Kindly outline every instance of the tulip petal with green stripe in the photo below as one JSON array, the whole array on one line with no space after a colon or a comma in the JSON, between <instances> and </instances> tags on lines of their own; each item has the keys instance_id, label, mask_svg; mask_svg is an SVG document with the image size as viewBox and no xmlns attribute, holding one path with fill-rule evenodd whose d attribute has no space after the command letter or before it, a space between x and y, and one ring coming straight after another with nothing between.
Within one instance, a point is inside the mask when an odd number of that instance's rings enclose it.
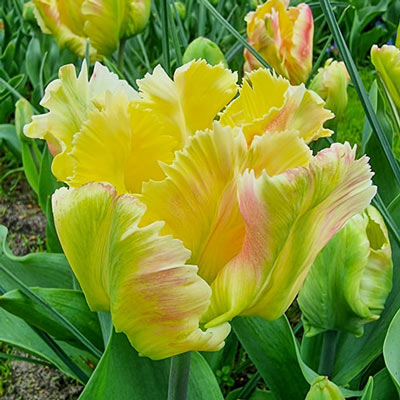
<instances>
[{"instance_id":1,"label":"tulip petal with green stripe","mask_svg":"<svg viewBox=\"0 0 400 400\"><path fill-rule=\"evenodd\" d=\"M237 315L257 315L272 321L284 313L297 294L315 258L328 241L341 229L348 219L368 206L376 191L375 187L371 185L371 174L367 156L355 161L355 149L351 149L349 145L334 144L328 149L321 151L311 160L309 168L300 167L272 177L265 173L257 179L250 171L243 176L239 189L240 207L246 226L246 235L241 253L228 263L219 273L212 285L213 293L211 306L205 318L209 321L205 327L217 326Z\"/></svg>"},{"instance_id":2,"label":"tulip petal with green stripe","mask_svg":"<svg viewBox=\"0 0 400 400\"><path fill-rule=\"evenodd\" d=\"M94 311L111 311L113 323L116 329L125 333L134 347L143 355L156 359L164 358L191 350L214 351L220 349L230 329L229 324L224 324L212 329L202 330L199 326L200 317L208 308L211 294L211 290L207 283L197 275L197 267L184 264L190 255L179 240L174 239L170 236L159 236L163 224L159 222L143 227L138 227L146 207L132 196L127 194L118 197L113 186L99 183L91 183L76 189L61 188L53 195L53 209L56 228L65 254L84 292L90 308Z\"/></svg>"}]
</instances>

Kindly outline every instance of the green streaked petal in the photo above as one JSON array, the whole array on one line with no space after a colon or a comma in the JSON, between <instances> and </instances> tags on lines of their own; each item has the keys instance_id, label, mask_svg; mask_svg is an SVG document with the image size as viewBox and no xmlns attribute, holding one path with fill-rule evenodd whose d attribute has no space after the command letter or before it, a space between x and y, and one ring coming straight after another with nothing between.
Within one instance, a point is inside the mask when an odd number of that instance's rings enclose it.
<instances>
[{"instance_id":1,"label":"green streaked petal","mask_svg":"<svg viewBox=\"0 0 400 400\"><path fill-rule=\"evenodd\" d=\"M211 292L210 287L197 274L197 267L184 264L191 253L183 247L181 242L170 237L158 235L163 223L158 222L147 226L138 227L146 207L131 195L117 196L115 189L110 185L92 183L77 189L60 189L53 195L53 209L56 228L66 256L79 281L91 309L95 311L110 310L115 328L125 333L134 347L143 355L156 359L164 358L191 350L219 350L230 329L229 324L223 324L215 328L203 331L199 327L199 318L208 308Z\"/></svg>"},{"instance_id":2,"label":"green streaked petal","mask_svg":"<svg viewBox=\"0 0 400 400\"><path fill-rule=\"evenodd\" d=\"M209 326L217 325L238 315L257 315L273 321L284 313L297 294L315 258L328 241L341 229L348 219L365 208L371 200L377 189L371 185L371 173L366 157L355 161L355 149L351 149L349 145L334 144L328 149L322 151L311 160L309 168L299 167L273 177L264 174L256 179L252 173L246 173L242 179L240 187L240 207L246 226L246 235L241 253L223 268L212 285L213 293L211 306L206 318Z\"/></svg>"}]
</instances>

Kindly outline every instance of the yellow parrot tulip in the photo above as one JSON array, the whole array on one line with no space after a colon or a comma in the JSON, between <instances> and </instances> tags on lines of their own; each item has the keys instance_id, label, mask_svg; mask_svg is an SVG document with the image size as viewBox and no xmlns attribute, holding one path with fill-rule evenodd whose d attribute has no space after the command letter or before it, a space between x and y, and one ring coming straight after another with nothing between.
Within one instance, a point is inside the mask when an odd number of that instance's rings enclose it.
<instances>
[{"instance_id":1,"label":"yellow parrot tulip","mask_svg":"<svg viewBox=\"0 0 400 400\"><path fill-rule=\"evenodd\" d=\"M322 127L323 121L331 117L318 96L302 87L293 87L285 80L262 70L249 74L235 100L231 101L237 91L235 75L221 65L211 66L202 61L192 61L177 70L172 81L159 66L138 83L139 93L132 94L127 85L101 67L96 68L109 76L101 79L95 73L90 82L75 84L81 77L60 74L60 79L49 85L45 97L49 113L37 117L25 128L28 135L62 143L54 161L61 155L69 160L64 166L72 178L65 180L71 187L57 190L52 199L55 224L63 249L93 311L110 311L115 329L125 333L134 347L144 356L160 359L191 350L215 351L221 348L230 330L229 320L238 315L256 315L272 320L282 315L296 296L317 254L351 217L366 208L375 193L367 157L355 160L355 150L347 144L335 144L313 156L306 142L330 133ZM78 123L61 131L61 118ZM227 105L218 122L214 118ZM86 96L77 95L82 88Z\"/></svg>"},{"instance_id":2,"label":"yellow parrot tulip","mask_svg":"<svg viewBox=\"0 0 400 400\"><path fill-rule=\"evenodd\" d=\"M312 12L308 4L302 3L295 7L289 7L289 0L268 0L263 4L259 5L256 10L249 13L246 17L248 41L277 73L287 78L294 85L307 81L312 68L313 34L314 29ZM245 71L250 71L261 67L260 63L246 48L244 52L245 61Z\"/></svg>"},{"instance_id":3,"label":"yellow parrot tulip","mask_svg":"<svg viewBox=\"0 0 400 400\"><path fill-rule=\"evenodd\" d=\"M100 59L104 56L110 56L118 47L121 39L129 38L144 29L149 19L151 8L151 0L32 0L37 21L43 32L54 36L60 47L66 47L80 57L85 57L86 45L89 38L90 42L90 54L92 59Z\"/></svg>"}]
</instances>

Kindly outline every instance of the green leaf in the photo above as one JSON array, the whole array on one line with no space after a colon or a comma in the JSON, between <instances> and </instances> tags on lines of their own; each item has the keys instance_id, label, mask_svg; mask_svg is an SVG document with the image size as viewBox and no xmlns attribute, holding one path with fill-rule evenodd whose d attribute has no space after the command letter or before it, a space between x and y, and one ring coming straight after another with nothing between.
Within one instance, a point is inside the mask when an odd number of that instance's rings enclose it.
<instances>
[{"instance_id":1,"label":"green leaf","mask_svg":"<svg viewBox=\"0 0 400 400\"><path fill-rule=\"evenodd\" d=\"M246 399L251 400L275 400L275 398L272 392L259 389L255 389L255 391ZM238 397L242 389L238 388L230 392L226 398L226 400L241 400L242 398L243 397Z\"/></svg>"},{"instance_id":2,"label":"green leaf","mask_svg":"<svg viewBox=\"0 0 400 400\"><path fill-rule=\"evenodd\" d=\"M39 38L33 37L30 41L27 48L26 52L25 63L25 67L30 81L33 87L37 87L39 85L40 69L42 57Z\"/></svg>"},{"instance_id":3,"label":"green leaf","mask_svg":"<svg viewBox=\"0 0 400 400\"><path fill-rule=\"evenodd\" d=\"M369 377L368 381L363 391L363 394L360 400L373 400L372 396L373 394L374 381L372 377Z\"/></svg>"},{"instance_id":4,"label":"green leaf","mask_svg":"<svg viewBox=\"0 0 400 400\"><path fill-rule=\"evenodd\" d=\"M386 366L389 373L395 385L400 397L400 310L398 310L392 321L389 326L383 347L383 353Z\"/></svg>"},{"instance_id":5,"label":"green leaf","mask_svg":"<svg viewBox=\"0 0 400 400\"><path fill-rule=\"evenodd\" d=\"M386 368L384 368L374 376L373 394L372 397L373 400L394 400L397 396L397 392L389 373Z\"/></svg>"},{"instance_id":6,"label":"green leaf","mask_svg":"<svg viewBox=\"0 0 400 400\"><path fill-rule=\"evenodd\" d=\"M383 149L382 149L376 136L372 134L372 128L366 117L364 124L362 143L362 152L367 154L370 158L370 162L372 169L375 173L373 180L378 187L379 192L385 204L389 204L400 192L400 187L396 180L395 176L389 163L385 156ZM389 143L392 144L393 129L386 115L384 101L378 90L378 86L376 81L374 81L369 92L369 98L380 122L386 137Z\"/></svg>"},{"instance_id":7,"label":"green leaf","mask_svg":"<svg viewBox=\"0 0 400 400\"><path fill-rule=\"evenodd\" d=\"M153 361L145 357L140 357L130 344L124 334L113 332L105 352L79 400L120 400L167 399L170 359L158 361ZM191 357L188 400L222 400L223 398L214 375L204 358L198 353L192 352Z\"/></svg>"},{"instance_id":8,"label":"green leaf","mask_svg":"<svg viewBox=\"0 0 400 400\"><path fill-rule=\"evenodd\" d=\"M232 323L233 328L240 341L248 353L267 385L278 400L296 399L303 400L308 392L309 385L304 377L297 358L295 343L294 344L291 328L285 316L277 320L270 322L258 317L240 317L233 320Z\"/></svg>"},{"instance_id":9,"label":"green leaf","mask_svg":"<svg viewBox=\"0 0 400 400\"><path fill-rule=\"evenodd\" d=\"M0 141L1 141L5 142L8 149L12 151L18 158L21 158L21 146L16 133L16 129L15 129L14 125L8 124L3 124L1 125L0 126Z\"/></svg>"},{"instance_id":10,"label":"green leaf","mask_svg":"<svg viewBox=\"0 0 400 400\"><path fill-rule=\"evenodd\" d=\"M320 0L321 7L333 36L346 66L352 81L359 96L360 100L373 131L377 138L387 160L392 170L398 184L400 184L400 167L392 152L392 150L384 131L370 101L355 64L338 25L333 12L332 6L328 0Z\"/></svg>"},{"instance_id":11,"label":"green leaf","mask_svg":"<svg viewBox=\"0 0 400 400\"><path fill-rule=\"evenodd\" d=\"M59 369L70 376L81 381L83 381L52 348L46 342L43 337L33 330L26 322L2 309L0 309L0 342L6 343L18 348L27 353L47 361L53 364ZM58 343L65 352L86 375L90 375L92 369L90 366L96 365L96 359L89 353L79 349L66 343Z\"/></svg>"},{"instance_id":12,"label":"green leaf","mask_svg":"<svg viewBox=\"0 0 400 400\"><path fill-rule=\"evenodd\" d=\"M90 311L82 292L74 290L66 289L31 288L31 290L78 328L80 332L99 348L103 348L103 343L99 321L96 314ZM0 297L0 307L16 316L21 318L30 325L34 326L46 332L56 339L69 342L77 347L85 348L65 327L47 313L43 308L21 292L20 290L11 290Z\"/></svg>"},{"instance_id":13,"label":"green leaf","mask_svg":"<svg viewBox=\"0 0 400 400\"><path fill-rule=\"evenodd\" d=\"M0 263L10 271L23 282L26 286L35 286L51 288L60 288L73 289L73 283L72 272L64 255L60 254L34 253L21 257L15 256L10 250L7 244L7 235L8 229L4 226L0 225ZM7 291L12 290L17 288L14 282L4 274L0 272L0 285Z\"/></svg>"}]
</instances>

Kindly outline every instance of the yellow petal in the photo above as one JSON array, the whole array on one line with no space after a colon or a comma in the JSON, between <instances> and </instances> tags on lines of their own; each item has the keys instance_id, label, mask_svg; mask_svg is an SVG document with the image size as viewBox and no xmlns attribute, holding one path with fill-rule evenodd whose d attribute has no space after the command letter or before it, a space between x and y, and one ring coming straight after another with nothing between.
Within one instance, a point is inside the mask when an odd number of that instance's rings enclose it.
<instances>
[{"instance_id":1,"label":"yellow petal","mask_svg":"<svg viewBox=\"0 0 400 400\"><path fill-rule=\"evenodd\" d=\"M100 64L96 64L90 81L88 83L86 63L83 63L81 73L76 77L75 67L71 65L62 66L59 71L59 79L50 83L46 89L45 94L40 104L50 111L44 115L33 116L31 123L24 128L24 132L28 137L45 139L52 147L55 156L52 166L52 170L57 179L65 182L70 181L73 175L74 161L71 155L74 137L82 128L88 119L88 114L104 109L106 102L106 94L109 98L114 95L123 96L126 100L124 105L120 104L122 115L128 107L129 102L137 97L137 93L124 81L118 79L116 75L110 72ZM118 113L111 117L118 119Z\"/></svg>"},{"instance_id":2,"label":"yellow petal","mask_svg":"<svg viewBox=\"0 0 400 400\"><path fill-rule=\"evenodd\" d=\"M247 167L254 171L255 175L259 176L264 169L269 176L278 175L290 169L303 166L307 167L312 156L312 152L302 139L298 135L296 131L285 131L280 133L272 134L267 133L262 136L256 136L250 146L248 156Z\"/></svg>"},{"instance_id":3,"label":"yellow petal","mask_svg":"<svg viewBox=\"0 0 400 400\"><path fill-rule=\"evenodd\" d=\"M306 89L304 85L296 86L291 86L288 81L283 78L274 76L271 72L265 69L259 69L248 74L244 81L238 97L234 99L222 114L220 120L223 125L238 126L242 128L249 145L256 135L261 135L267 132L271 133L289 130L297 130L299 136L307 143L320 137L329 136L332 132L328 129L323 128L323 124L329 119L333 118L333 114L324 108L324 101L312 91Z\"/></svg>"},{"instance_id":4,"label":"yellow petal","mask_svg":"<svg viewBox=\"0 0 400 400\"><path fill-rule=\"evenodd\" d=\"M349 218L361 211L368 205L376 190L371 184L371 172L365 157L355 161L355 149L351 149L349 145L334 144L328 149L322 151L312 159L309 168L300 167L270 178L266 173L256 179L252 173L245 174L240 184L240 207L246 226L246 236L241 253L223 268L212 285L213 293L211 306L205 318L209 322L204 326L209 327L220 324L238 315L257 315L270 320L276 319L284 313L297 294L316 256L330 239L340 230Z\"/></svg>"},{"instance_id":5,"label":"yellow petal","mask_svg":"<svg viewBox=\"0 0 400 400\"><path fill-rule=\"evenodd\" d=\"M147 206L146 221L164 220L166 224L163 232L172 234L183 241L186 248L190 249L192 253L190 262L199 266L199 274L208 282L212 282L220 269L233 257L240 251L244 236L244 225L239 211L236 192L236 181L246 162L246 144L240 129L233 130L229 127L223 128L216 122L213 131L199 132L193 137L186 148L182 151L177 153L174 163L168 167L164 167L167 178L160 182L150 182L143 185L143 194L140 198Z\"/></svg>"},{"instance_id":6,"label":"yellow petal","mask_svg":"<svg viewBox=\"0 0 400 400\"><path fill-rule=\"evenodd\" d=\"M77 12L77 7L82 0L77 0L72 7L68 6L65 9L69 12L64 16L61 14L58 8L59 2L63 7L63 3L58 0L33 0L35 16L40 27L44 33L51 34L54 36L59 46L62 48L66 47L71 51L81 57L85 56L87 37L81 35L81 30L78 26L83 26L83 20L79 25L79 12ZM90 49L90 55L92 60L97 59L97 53L93 46Z\"/></svg>"},{"instance_id":7,"label":"yellow petal","mask_svg":"<svg viewBox=\"0 0 400 400\"><path fill-rule=\"evenodd\" d=\"M176 141L166 134L161 124L150 111L139 109L133 105L129 109L126 105L127 100L124 94L110 96L102 110L94 109L88 113L87 120L80 131L75 135L72 149L70 155L73 160L73 173L65 182L72 187L78 187L89 182L108 182L114 186L119 194L127 192L136 193L141 192L143 182L151 179L156 180L164 179L165 175L158 162L170 163L173 159Z\"/></svg>"},{"instance_id":8,"label":"yellow petal","mask_svg":"<svg viewBox=\"0 0 400 400\"><path fill-rule=\"evenodd\" d=\"M237 72L233 73L222 65L210 66L203 60L197 60L186 64L176 70L174 76L174 82L170 79L163 69L159 66L154 69L153 74L147 74L144 79L138 81L138 85L141 91L141 99L140 103L143 108L150 110L166 124L172 135L176 137L181 146L186 143L189 136L193 135L196 131L211 128L212 122L218 113L236 94Z\"/></svg>"},{"instance_id":9,"label":"yellow petal","mask_svg":"<svg viewBox=\"0 0 400 400\"><path fill-rule=\"evenodd\" d=\"M209 305L210 297L210 287L197 274L197 267L185 264L190 254L183 246L181 242L169 236L160 236L161 222L143 227L138 226L145 209L144 205L130 195L117 196L112 186L93 182L78 189L60 189L53 195L53 209L57 232L67 258L84 292L89 305L93 311L110 310L115 328L127 335L131 343L142 355L157 359L163 358L191 350L219 350L230 329L228 324L204 331L199 328L199 319Z\"/></svg>"}]
</instances>

